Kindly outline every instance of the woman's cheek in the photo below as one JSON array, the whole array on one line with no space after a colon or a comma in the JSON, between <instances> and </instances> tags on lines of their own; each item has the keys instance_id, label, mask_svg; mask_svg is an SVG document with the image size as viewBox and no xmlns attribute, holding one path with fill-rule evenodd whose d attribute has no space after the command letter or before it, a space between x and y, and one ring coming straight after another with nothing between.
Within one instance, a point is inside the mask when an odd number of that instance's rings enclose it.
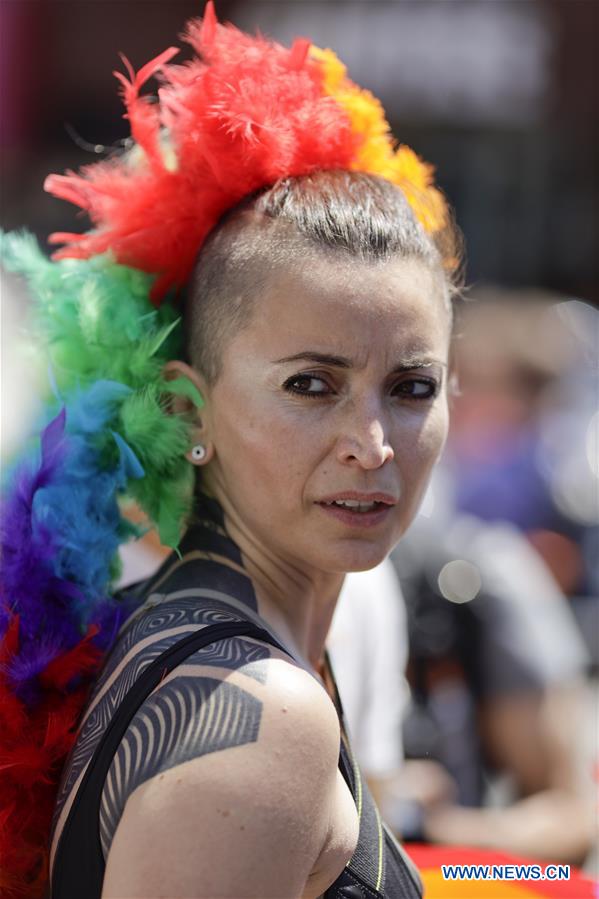
<instances>
[{"instance_id":1,"label":"woman's cheek","mask_svg":"<svg viewBox=\"0 0 599 899\"><path fill-rule=\"evenodd\" d=\"M440 401L430 412L422 426L418 431L411 446L411 466L414 472L419 469L420 476L427 480L431 470L438 460L443 451L447 437L448 429L448 411L446 402Z\"/></svg>"}]
</instances>

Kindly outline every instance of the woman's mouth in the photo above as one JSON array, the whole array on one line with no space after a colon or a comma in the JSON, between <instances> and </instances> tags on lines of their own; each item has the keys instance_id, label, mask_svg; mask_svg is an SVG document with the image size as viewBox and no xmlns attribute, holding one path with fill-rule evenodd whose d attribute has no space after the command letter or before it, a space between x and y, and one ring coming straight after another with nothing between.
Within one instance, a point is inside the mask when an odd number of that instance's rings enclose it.
<instances>
[{"instance_id":1,"label":"woman's mouth","mask_svg":"<svg viewBox=\"0 0 599 899\"><path fill-rule=\"evenodd\" d=\"M354 527L372 527L382 522L390 512L393 507L392 503L379 500L335 499L334 500L318 502L317 505L328 515L347 525Z\"/></svg>"}]
</instances>

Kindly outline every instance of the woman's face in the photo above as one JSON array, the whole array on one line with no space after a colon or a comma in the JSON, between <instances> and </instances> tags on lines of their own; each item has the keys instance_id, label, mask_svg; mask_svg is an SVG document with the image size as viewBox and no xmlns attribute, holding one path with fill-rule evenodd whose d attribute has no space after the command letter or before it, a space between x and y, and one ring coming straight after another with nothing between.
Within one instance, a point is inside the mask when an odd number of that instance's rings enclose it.
<instances>
[{"instance_id":1,"label":"woman's face","mask_svg":"<svg viewBox=\"0 0 599 899\"><path fill-rule=\"evenodd\" d=\"M240 526L270 552L292 564L334 572L369 569L382 560L399 539L415 515L432 468L444 445L448 421L446 386L450 324L438 277L417 259L395 260L383 263L343 262L308 256L302 273L279 275L256 301L251 323L230 340L224 351L222 373L206 396L205 420L214 455L204 474L204 482Z\"/></svg>"}]
</instances>

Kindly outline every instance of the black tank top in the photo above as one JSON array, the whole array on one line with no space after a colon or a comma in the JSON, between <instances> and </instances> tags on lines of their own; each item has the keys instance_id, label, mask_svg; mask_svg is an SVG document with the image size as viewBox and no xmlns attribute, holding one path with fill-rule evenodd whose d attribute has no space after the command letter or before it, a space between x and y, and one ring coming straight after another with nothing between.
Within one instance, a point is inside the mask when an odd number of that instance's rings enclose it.
<instances>
[{"instance_id":1,"label":"black tank top","mask_svg":"<svg viewBox=\"0 0 599 899\"><path fill-rule=\"evenodd\" d=\"M205 626L184 637L161 654L147 667L128 690L96 747L73 801L58 843L51 876L51 899L100 899L105 865L100 836L100 808L104 784L114 756L134 715L165 675L202 647L235 636L248 636L274 646L289 655L252 611L256 604L249 578L213 559L195 558L190 548L211 552L241 565L240 551L224 533L221 510L215 503L202 504L209 509L211 520L190 529L181 546L183 561L168 560L156 576L134 590L142 603L147 595L151 606L175 592L198 585L228 596L236 620ZM341 705L337 693L337 706L341 724L339 767L355 801L359 816L359 835L355 852L342 873L323 895L327 899L421 899L422 890L416 869L384 824L352 754L344 727Z\"/></svg>"}]
</instances>

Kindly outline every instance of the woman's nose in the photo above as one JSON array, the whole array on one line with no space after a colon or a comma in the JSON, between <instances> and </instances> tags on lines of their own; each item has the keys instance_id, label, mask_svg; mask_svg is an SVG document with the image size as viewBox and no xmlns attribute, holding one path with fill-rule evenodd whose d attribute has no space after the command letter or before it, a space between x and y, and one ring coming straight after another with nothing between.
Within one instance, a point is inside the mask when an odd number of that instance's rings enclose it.
<instances>
[{"instance_id":1,"label":"woman's nose","mask_svg":"<svg viewBox=\"0 0 599 899\"><path fill-rule=\"evenodd\" d=\"M394 452L380 416L366 416L361 422L358 417L354 417L343 430L338 437L336 449L338 461L344 464L355 464L365 469L376 469L394 457Z\"/></svg>"}]
</instances>

